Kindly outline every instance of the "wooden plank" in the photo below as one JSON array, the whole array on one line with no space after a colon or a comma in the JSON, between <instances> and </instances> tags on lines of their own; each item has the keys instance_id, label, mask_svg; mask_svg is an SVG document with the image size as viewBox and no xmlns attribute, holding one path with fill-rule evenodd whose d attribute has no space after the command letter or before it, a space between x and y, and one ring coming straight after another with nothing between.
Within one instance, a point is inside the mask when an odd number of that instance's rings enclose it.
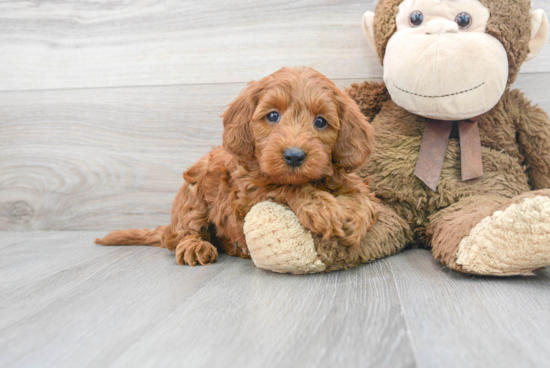
<instances>
[{"instance_id":1,"label":"wooden plank","mask_svg":"<svg viewBox=\"0 0 550 368\"><path fill-rule=\"evenodd\" d=\"M13 230L88 229L135 226L144 227L168 223L172 199L183 181L182 172L215 146L221 144L222 124L219 116L224 108L239 92L245 84L215 86L131 88L100 90L53 91L4 93L0 100L2 119L0 126L0 228ZM147 213L143 221L137 220ZM129 216L133 221L122 220Z\"/></svg>"},{"instance_id":2,"label":"wooden plank","mask_svg":"<svg viewBox=\"0 0 550 368\"><path fill-rule=\"evenodd\" d=\"M178 367L282 367L411 367L415 365L392 274L387 264L381 262L347 271L307 276L279 275L257 269L247 260L223 256L214 265L194 268L175 265L172 253L166 250L148 247L102 247L91 244L97 233L82 232L62 233L27 233L8 234L0 243L17 243L24 251L12 252L5 246L0 246L0 259L7 264L26 264L31 270L42 257L59 259L55 270L41 271L33 280L0 293L0 366L5 367L94 367L101 366ZM82 258L66 257L66 247L40 246L57 242L80 249ZM13 277L0 283L15 281Z\"/></svg>"},{"instance_id":3,"label":"wooden plank","mask_svg":"<svg viewBox=\"0 0 550 368\"><path fill-rule=\"evenodd\" d=\"M381 77L382 71L377 56L370 50L362 33L361 18L365 11L374 9L376 0L311 0L290 2L281 0L262 2L251 0L213 0L200 3L190 0L95 1L71 0L65 1L48 0L44 1L0 1L0 91L15 90L49 89L243 82L260 78L284 66L308 65L314 67L332 79L367 79ZM550 47L546 47L538 58L523 66L522 73L550 72ZM534 0L532 6L545 9L550 15L550 3L546 0Z\"/></svg>"},{"instance_id":4,"label":"wooden plank","mask_svg":"<svg viewBox=\"0 0 550 368\"><path fill-rule=\"evenodd\" d=\"M56 89L69 88L247 82L252 79L260 78L286 65L312 65L333 78L372 77L380 75L381 70L362 33L361 19L363 12L374 7L374 1L347 0L343 2L310 0L297 2L277 1L263 2L248 0L217 0L204 2L171 0L159 2L150 0L123 2L94 2L71 0L61 3L51 0L38 3L29 1L21 3L5 2L0 4L0 49L0 90Z\"/></svg>"},{"instance_id":5,"label":"wooden plank","mask_svg":"<svg viewBox=\"0 0 550 368\"><path fill-rule=\"evenodd\" d=\"M221 144L222 126L220 115L224 107L238 95L244 84L226 84L222 85L206 85L47 91L0 92L0 225L0 230L93 230L110 228L151 227L168 223L172 200L183 181L182 172L193 164L213 146ZM522 88L533 101L550 112L550 74L520 76L516 85ZM343 86L350 85L351 81L338 79L337 84Z\"/></svg>"},{"instance_id":6,"label":"wooden plank","mask_svg":"<svg viewBox=\"0 0 550 368\"><path fill-rule=\"evenodd\" d=\"M0 260L0 280L4 280L0 285L0 294L19 288L47 278L54 274L59 273L63 274L67 268L85 267L85 264L104 262L104 258L112 256L112 253L120 252L120 248L102 248L91 243L86 246L82 246L82 239L79 237L83 235L90 239L102 236L105 232L86 233L64 232L36 232L32 234L17 232L0 232L0 252L3 256ZM103 258L99 261L94 258ZM14 259L19 260L14 263Z\"/></svg>"},{"instance_id":7,"label":"wooden plank","mask_svg":"<svg viewBox=\"0 0 550 368\"><path fill-rule=\"evenodd\" d=\"M550 321L550 271L538 272L537 277L494 278L469 276L451 272L435 261L428 250L411 250L387 259L394 274L419 367L484 367L547 367L550 360L550 337L548 333Z\"/></svg>"}]
</instances>

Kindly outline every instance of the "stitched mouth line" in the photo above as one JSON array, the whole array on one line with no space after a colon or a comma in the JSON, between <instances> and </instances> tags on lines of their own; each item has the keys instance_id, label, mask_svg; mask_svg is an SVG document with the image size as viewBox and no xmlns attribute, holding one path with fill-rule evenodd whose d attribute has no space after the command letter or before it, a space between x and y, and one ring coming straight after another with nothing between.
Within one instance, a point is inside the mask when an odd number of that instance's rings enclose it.
<instances>
[{"instance_id":1,"label":"stitched mouth line","mask_svg":"<svg viewBox=\"0 0 550 368\"><path fill-rule=\"evenodd\" d=\"M427 98L435 99L437 98L441 98L453 96L466 93L477 89L485 85L484 81L483 83L477 86L470 89L450 94L435 96L423 95L408 91L401 88L394 84L394 87L403 92L420 97Z\"/></svg>"}]
</instances>

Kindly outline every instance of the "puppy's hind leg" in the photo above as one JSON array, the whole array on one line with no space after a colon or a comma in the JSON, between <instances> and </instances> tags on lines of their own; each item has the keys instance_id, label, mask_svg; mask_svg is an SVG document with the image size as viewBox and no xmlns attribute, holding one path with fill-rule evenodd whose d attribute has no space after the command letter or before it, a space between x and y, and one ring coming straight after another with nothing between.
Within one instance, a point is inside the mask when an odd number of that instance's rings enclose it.
<instances>
[{"instance_id":1,"label":"puppy's hind leg","mask_svg":"<svg viewBox=\"0 0 550 368\"><path fill-rule=\"evenodd\" d=\"M208 206L204 198L201 188L197 185L185 183L181 188L176 197L173 203L172 210L172 220L171 224L165 231L162 238L162 246L176 251L176 263L180 265L186 264L192 266L199 264L204 265L212 263L217 259L218 253L217 249L208 240Z\"/></svg>"}]
</instances>

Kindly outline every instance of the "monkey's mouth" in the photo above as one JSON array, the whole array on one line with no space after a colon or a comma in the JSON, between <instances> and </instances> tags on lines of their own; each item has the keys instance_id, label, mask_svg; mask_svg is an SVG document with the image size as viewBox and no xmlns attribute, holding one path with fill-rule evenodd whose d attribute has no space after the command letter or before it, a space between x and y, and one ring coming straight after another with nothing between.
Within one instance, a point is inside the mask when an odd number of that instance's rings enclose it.
<instances>
[{"instance_id":1,"label":"monkey's mouth","mask_svg":"<svg viewBox=\"0 0 550 368\"><path fill-rule=\"evenodd\" d=\"M441 95L424 95L412 92L406 90L401 88L394 84L393 86L399 90L408 94L410 94L418 97L434 99L439 98L451 97L457 95L464 94L475 90L481 88L484 84L485 86L485 82L484 82L479 85L475 87L465 90L449 94Z\"/></svg>"}]
</instances>

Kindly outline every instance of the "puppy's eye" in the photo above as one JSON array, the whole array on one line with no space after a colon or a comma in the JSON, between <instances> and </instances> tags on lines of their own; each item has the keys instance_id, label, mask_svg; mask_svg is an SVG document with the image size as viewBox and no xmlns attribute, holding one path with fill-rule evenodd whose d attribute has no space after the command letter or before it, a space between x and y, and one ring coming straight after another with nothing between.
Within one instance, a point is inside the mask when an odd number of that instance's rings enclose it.
<instances>
[{"instance_id":1,"label":"puppy's eye","mask_svg":"<svg viewBox=\"0 0 550 368\"><path fill-rule=\"evenodd\" d=\"M271 123L275 123L279 122L280 118L280 116L278 112L274 111L267 114L266 119L267 121Z\"/></svg>"},{"instance_id":2,"label":"puppy's eye","mask_svg":"<svg viewBox=\"0 0 550 368\"><path fill-rule=\"evenodd\" d=\"M459 14L458 14L455 20L458 25L460 29L466 29L470 27L472 23L472 18L470 15L470 14L464 12Z\"/></svg>"},{"instance_id":3,"label":"puppy's eye","mask_svg":"<svg viewBox=\"0 0 550 368\"><path fill-rule=\"evenodd\" d=\"M326 127L328 123L327 122L324 118L320 117L317 117L315 120L314 124L316 128L321 129L325 128Z\"/></svg>"},{"instance_id":4,"label":"puppy's eye","mask_svg":"<svg viewBox=\"0 0 550 368\"><path fill-rule=\"evenodd\" d=\"M410 25L413 27L417 27L423 24L424 20L424 16L422 12L418 11L413 11L415 12L411 13L409 20Z\"/></svg>"}]
</instances>

